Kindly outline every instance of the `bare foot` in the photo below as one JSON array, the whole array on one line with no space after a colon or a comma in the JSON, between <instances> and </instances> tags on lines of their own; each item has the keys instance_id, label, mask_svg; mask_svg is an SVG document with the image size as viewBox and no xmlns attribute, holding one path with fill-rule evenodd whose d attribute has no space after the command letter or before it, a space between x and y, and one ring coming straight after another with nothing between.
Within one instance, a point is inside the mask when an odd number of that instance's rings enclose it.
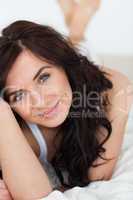
<instances>
[{"instance_id":1,"label":"bare foot","mask_svg":"<svg viewBox=\"0 0 133 200\"><path fill-rule=\"evenodd\" d=\"M73 14L74 9L75 5L75 1L73 0L58 0L60 6L64 14L65 22L68 27L70 26L68 25L70 25Z\"/></svg>"},{"instance_id":2,"label":"bare foot","mask_svg":"<svg viewBox=\"0 0 133 200\"><path fill-rule=\"evenodd\" d=\"M75 4L74 10L73 11L73 15L71 19L71 23L70 23L69 27L70 33L69 31L69 36L74 43L77 43L84 38L84 33L87 26L92 17L96 12L99 9L101 0L80 0L79 3Z\"/></svg>"},{"instance_id":3,"label":"bare foot","mask_svg":"<svg viewBox=\"0 0 133 200\"><path fill-rule=\"evenodd\" d=\"M94 12L99 9L101 1L102 0L79 0L79 4L84 7L86 6L87 7L91 8L92 12Z\"/></svg>"},{"instance_id":4,"label":"bare foot","mask_svg":"<svg viewBox=\"0 0 133 200\"><path fill-rule=\"evenodd\" d=\"M78 0L78 2L75 0L58 0L59 3L61 8L62 9L64 14L65 22L69 29L69 37L73 43L79 43L84 37L84 33L87 26L92 17L98 9L99 9L101 0Z\"/></svg>"}]
</instances>

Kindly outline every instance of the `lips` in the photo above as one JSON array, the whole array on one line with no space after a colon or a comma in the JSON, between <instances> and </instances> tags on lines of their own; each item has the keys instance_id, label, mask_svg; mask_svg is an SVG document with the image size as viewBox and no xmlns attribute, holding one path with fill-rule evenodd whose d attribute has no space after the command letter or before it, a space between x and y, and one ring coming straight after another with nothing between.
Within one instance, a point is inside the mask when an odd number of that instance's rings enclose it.
<instances>
[{"instance_id":1,"label":"lips","mask_svg":"<svg viewBox=\"0 0 133 200\"><path fill-rule=\"evenodd\" d=\"M57 106L60 100L57 101L57 102L52 108L48 109L43 112L44 111L36 112L34 115L42 116L47 115L53 111Z\"/></svg>"},{"instance_id":2,"label":"lips","mask_svg":"<svg viewBox=\"0 0 133 200\"><path fill-rule=\"evenodd\" d=\"M44 112L44 116L46 113L46 115L53 111L56 107L58 105L59 101L53 106L53 107L48 110Z\"/></svg>"}]
</instances>

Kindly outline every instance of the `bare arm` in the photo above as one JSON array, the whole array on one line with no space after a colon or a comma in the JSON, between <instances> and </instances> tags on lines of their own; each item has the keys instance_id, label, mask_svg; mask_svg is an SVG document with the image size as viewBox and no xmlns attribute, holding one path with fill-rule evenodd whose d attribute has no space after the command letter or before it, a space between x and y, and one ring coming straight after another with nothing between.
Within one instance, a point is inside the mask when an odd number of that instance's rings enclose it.
<instances>
[{"instance_id":1,"label":"bare arm","mask_svg":"<svg viewBox=\"0 0 133 200\"><path fill-rule=\"evenodd\" d=\"M4 180L8 187L8 188L12 195L14 199L22 200L31 199L39 199L39 198L47 196L52 190L51 186L47 176L45 172L34 153L25 138L12 112L9 106L2 100L1 102L0 100L0 164L2 169L3 175Z\"/></svg>"},{"instance_id":2,"label":"bare arm","mask_svg":"<svg viewBox=\"0 0 133 200\"><path fill-rule=\"evenodd\" d=\"M110 79L113 82L114 86L112 90L109 94L109 98L111 105L108 114L108 119L113 122L112 123L112 132L110 137L103 146L106 150L105 154L102 156L109 159L111 158L115 158L113 160L109 161L104 161L103 159L99 158L92 164L97 164L106 163L102 165L95 168L91 167L89 171L90 176L91 180L101 179L102 178L105 180L109 180L112 176L114 169L115 166L119 156L124 135L125 131L125 127L127 122L128 116L131 106L133 103L133 87L132 83L128 80L128 78L119 72L112 70L108 68L103 68L103 70L111 74ZM104 128L103 131L101 128L102 133L106 133L105 132ZM103 134L103 138L100 138L101 141L105 138Z\"/></svg>"}]
</instances>

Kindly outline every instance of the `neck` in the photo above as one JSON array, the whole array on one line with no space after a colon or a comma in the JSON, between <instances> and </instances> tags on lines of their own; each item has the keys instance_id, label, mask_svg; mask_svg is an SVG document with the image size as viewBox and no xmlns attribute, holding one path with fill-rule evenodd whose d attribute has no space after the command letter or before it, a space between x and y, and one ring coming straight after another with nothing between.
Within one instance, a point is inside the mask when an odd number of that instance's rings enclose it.
<instances>
[{"instance_id":1,"label":"neck","mask_svg":"<svg viewBox=\"0 0 133 200\"><path fill-rule=\"evenodd\" d=\"M46 140L51 141L55 138L55 136L59 129L59 127L55 128L49 128L42 126L39 125L39 127L43 134Z\"/></svg>"},{"instance_id":2,"label":"neck","mask_svg":"<svg viewBox=\"0 0 133 200\"><path fill-rule=\"evenodd\" d=\"M47 146L48 150L48 158L47 156L48 161L50 161L54 155L55 153L55 149L53 145L53 144L56 134L58 131L60 127L54 128L49 128L42 126L39 125L39 127L46 141ZM57 141L56 139L57 143L56 142L57 147L58 147L60 143L60 137L58 137Z\"/></svg>"}]
</instances>

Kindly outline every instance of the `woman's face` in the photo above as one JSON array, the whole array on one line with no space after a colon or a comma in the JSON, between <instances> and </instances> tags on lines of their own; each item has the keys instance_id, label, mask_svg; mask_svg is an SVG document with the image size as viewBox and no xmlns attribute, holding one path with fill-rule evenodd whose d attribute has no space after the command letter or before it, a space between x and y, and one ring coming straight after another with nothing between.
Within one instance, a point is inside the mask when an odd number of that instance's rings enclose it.
<instances>
[{"instance_id":1,"label":"woman's face","mask_svg":"<svg viewBox=\"0 0 133 200\"><path fill-rule=\"evenodd\" d=\"M25 121L38 124L47 127L56 127L63 123L67 116L69 112L70 107L72 103L72 91L66 75L63 69L48 63L42 60L37 57L29 50L25 49L20 53L8 74L6 82L6 91L9 97L9 103L14 111L16 111Z\"/></svg>"}]
</instances>

